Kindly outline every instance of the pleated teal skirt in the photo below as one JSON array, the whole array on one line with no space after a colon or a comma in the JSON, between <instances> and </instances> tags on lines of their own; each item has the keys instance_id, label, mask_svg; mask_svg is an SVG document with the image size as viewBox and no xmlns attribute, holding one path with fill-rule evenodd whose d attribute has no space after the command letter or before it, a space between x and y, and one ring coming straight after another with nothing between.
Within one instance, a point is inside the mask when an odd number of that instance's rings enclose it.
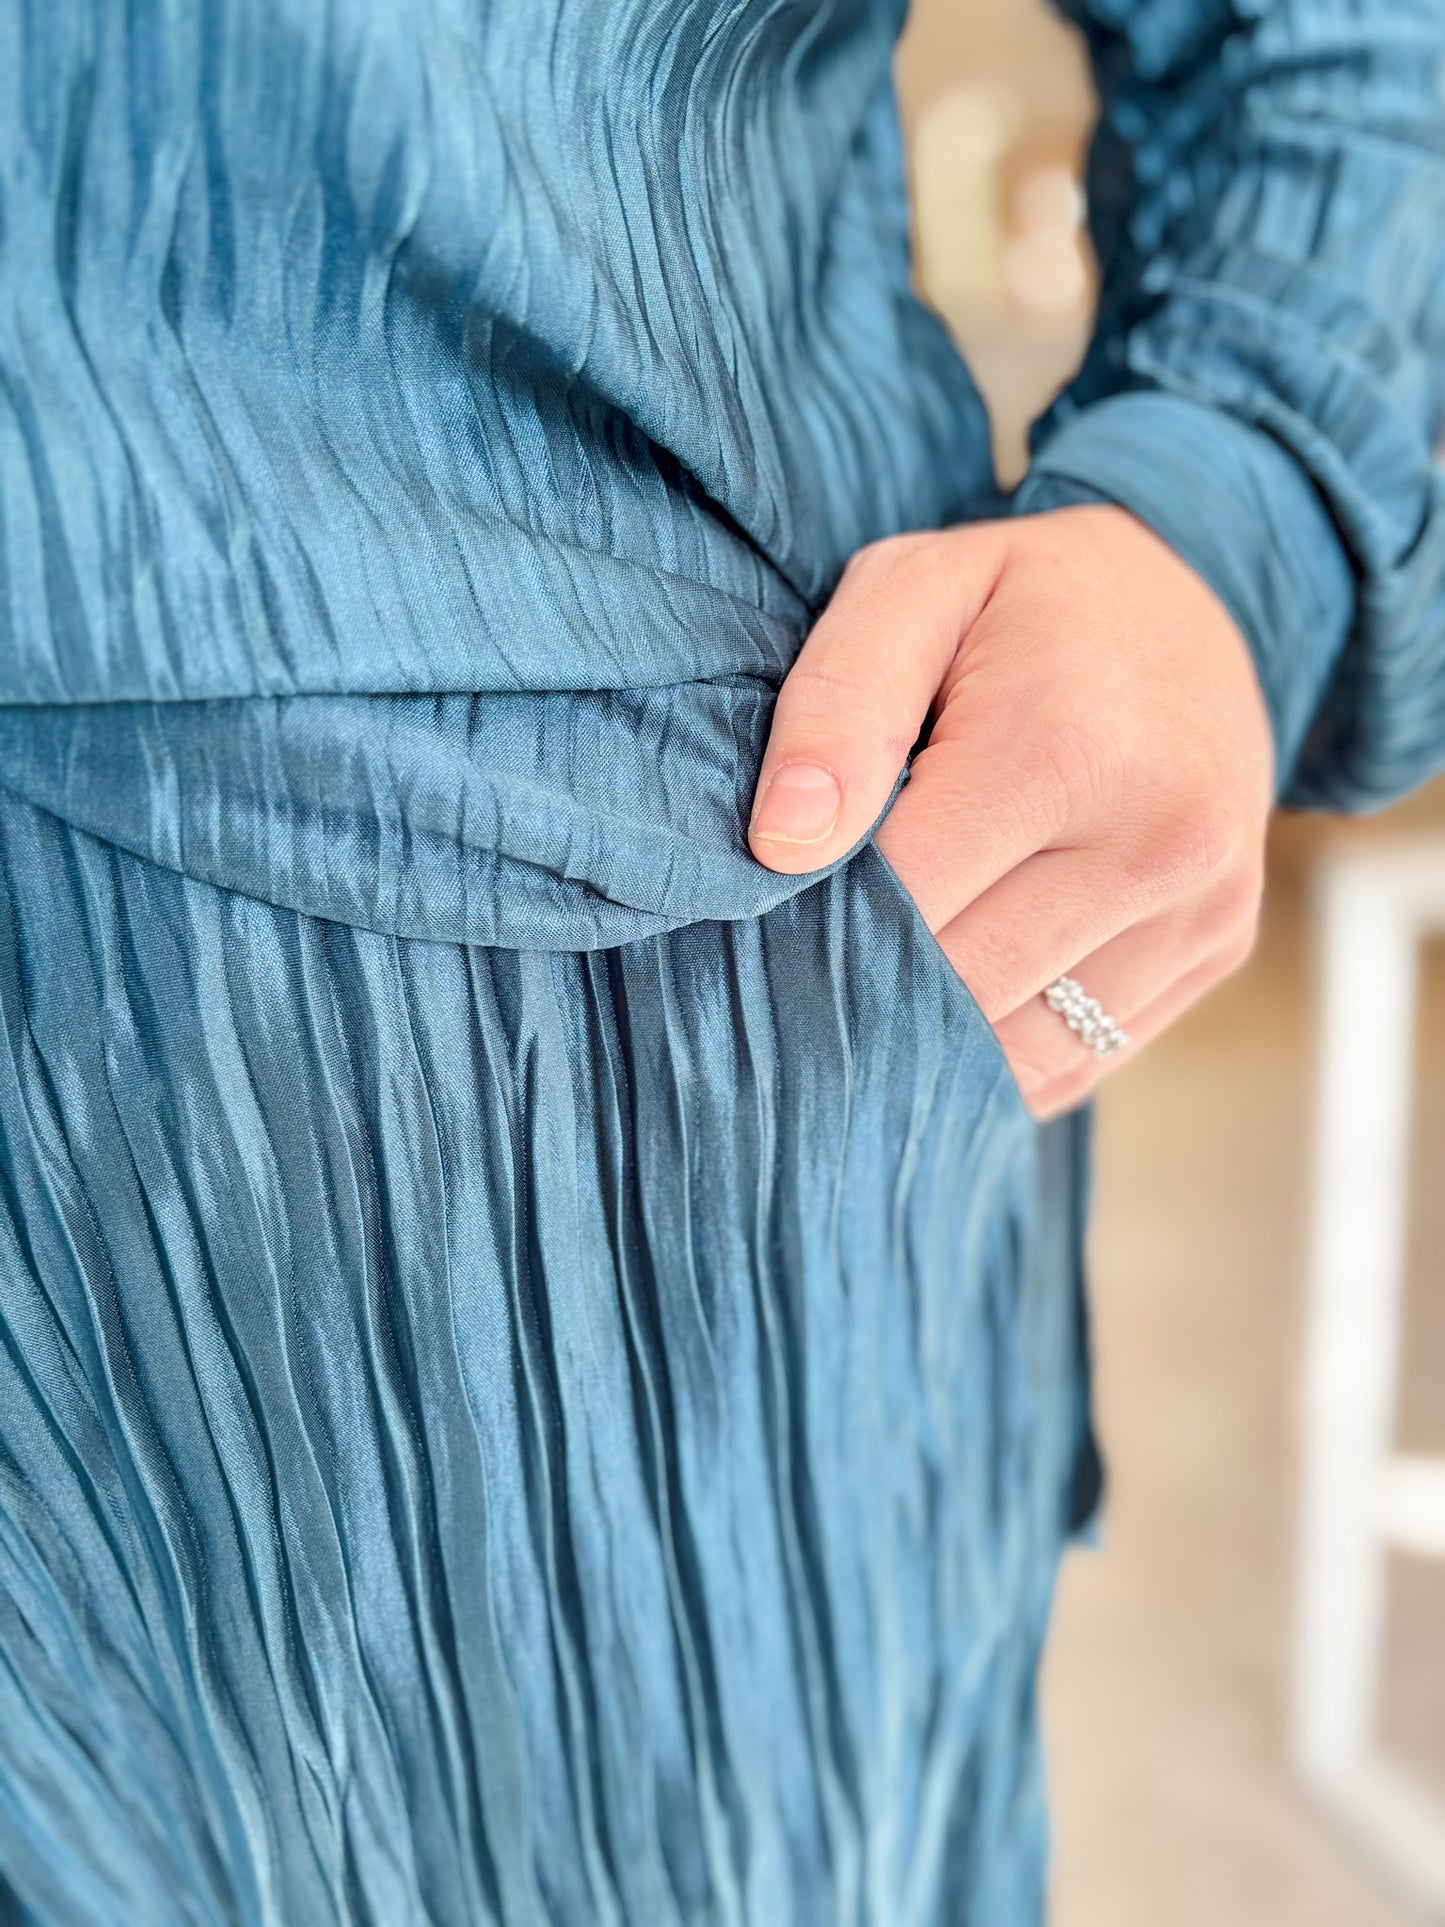
<instances>
[{"instance_id":1,"label":"pleated teal skirt","mask_svg":"<svg viewBox=\"0 0 1445 1927\"><path fill-rule=\"evenodd\" d=\"M0 795L0 1337L0 1861L25 1921L50 1922L1016 1922L1038 1918L1045 1843L1033 1680L1081 1442L1073 1283L1077 1146L1068 1130L1039 1142L988 1027L875 851L756 920L707 923L605 952L532 953L376 936L172 875Z\"/></svg>"}]
</instances>

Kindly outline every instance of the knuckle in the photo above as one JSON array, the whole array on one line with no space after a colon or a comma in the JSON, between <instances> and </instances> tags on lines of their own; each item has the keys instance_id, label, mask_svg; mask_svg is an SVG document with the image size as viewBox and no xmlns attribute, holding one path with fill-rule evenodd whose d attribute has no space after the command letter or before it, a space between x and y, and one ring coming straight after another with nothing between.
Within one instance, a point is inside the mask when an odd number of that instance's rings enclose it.
<instances>
[{"instance_id":1,"label":"knuckle","mask_svg":"<svg viewBox=\"0 0 1445 1927\"><path fill-rule=\"evenodd\" d=\"M1172 846L1173 868L1182 881L1194 883L1216 883L1227 874L1235 854L1232 827L1224 813L1206 805L1194 811L1184 823L1175 823Z\"/></svg>"},{"instance_id":2,"label":"knuckle","mask_svg":"<svg viewBox=\"0 0 1445 1927\"><path fill-rule=\"evenodd\" d=\"M1168 890L1185 895L1207 889L1212 897L1225 895L1240 886L1245 867L1240 861L1243 838L1242 822L1227 800L1213 794L1201 795L1193 789L1175 791L1163 798L1144 839L1144 858L1149 873Z\"/></svg>"},{"instance_id":3,"label":"knuckle","mask_svg":"<svg viewBox=\"0 0 1445 1927\"><path fill-rule=\"evenodd\" d=\"M1049 775L1066 791L1074 810L1084 812L1112 805L1126 789L1131 760L1125 740L1120 733L1100 729L1090 717L1075 711L1066 717L1057 731L1049 733L1048 759L1052 765Z\"/></svg>"},{"instance_id":4,"label":"knuckle","mask_svg":"<svg viewBox=\"0 0 1445 1927\"><path fill-rule=\"evenodd\" d=\"M1247 931L1252 945L1258 924L1264 888L1263 865L1250 862L1235 865L1218 883L1218 909L1228 923Z\"/></svg>"},{"instance_id":5,"label":"knuckle","mask_svg":"<svg viewBox=\"0 0 1445 1927\"><path fill-rule=\"evenodd\" d=\"M876 707L880 697L879 677L870 666L838 653L830 657L800 658L791 672L779 702L779 709L794 715L832 715Z\"/></svg>"},{"instance_id":6,"label":"knuckle","mask_svg":"<svg viewBox=\"0 0 1445 1927\"><path fill-rule=\"evenodd\" d=\"M1088 725L1068 716L1057 722L1045 715L1036 717L1026 733L1026 741L1006 756L996 776L995 809L1039 839L1041 847L1062 833L1117 815L1120 771L1113 750Z\"/></svg>"},{"instance_id":7,"label":"knuckle","mask_svg":"<svg viewBox=\"0 0 1445 1927\"><path fill-rule=\"evenodd\" d=\"M893 534L878 539L856 550L844 566L843 579L854 585L890 575L901 569L912 570L934 547L938 538L926 531Z\"/></svg>"}]
</instances>

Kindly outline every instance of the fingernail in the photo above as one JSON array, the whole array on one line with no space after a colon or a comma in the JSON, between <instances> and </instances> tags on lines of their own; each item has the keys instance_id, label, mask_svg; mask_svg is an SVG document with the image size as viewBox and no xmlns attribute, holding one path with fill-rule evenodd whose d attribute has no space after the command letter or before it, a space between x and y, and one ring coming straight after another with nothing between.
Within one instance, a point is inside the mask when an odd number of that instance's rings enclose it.
<instances>
[{"instance_id":1,"label":"fingernail","mask_svg":"<svg viewBox=\"0 0 1445 1927\"><path fill-rule=\"evenodd\" d=\"M765 840L807 843L821 840L834 828L841 806L841 790L838 781L825 767L799 762L784 765L775 771L752 819L752 836Z\"/></svg>"}]
</instances>

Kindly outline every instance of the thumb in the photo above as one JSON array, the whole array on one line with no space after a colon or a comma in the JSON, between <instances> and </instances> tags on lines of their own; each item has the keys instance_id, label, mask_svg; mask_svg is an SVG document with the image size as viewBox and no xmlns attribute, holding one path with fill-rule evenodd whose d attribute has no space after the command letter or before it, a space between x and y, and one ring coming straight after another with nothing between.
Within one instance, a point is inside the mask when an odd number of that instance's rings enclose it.
<instances>
[{"instance_id":1,"label":"thumb","mask_svg":"<svg viewBox=\"0 0 1445 1927\"><path fill-rule=\"evenodd\" d=\"M962 639L988 599L1001 567L1001 540L992 524L940 534L889 538L856 553L829 605L811 632L779 693L754 801L748 841L756 859L777 873L798 874L822 868L857 844L882 810Z\"/></svg>"}]
</instances>

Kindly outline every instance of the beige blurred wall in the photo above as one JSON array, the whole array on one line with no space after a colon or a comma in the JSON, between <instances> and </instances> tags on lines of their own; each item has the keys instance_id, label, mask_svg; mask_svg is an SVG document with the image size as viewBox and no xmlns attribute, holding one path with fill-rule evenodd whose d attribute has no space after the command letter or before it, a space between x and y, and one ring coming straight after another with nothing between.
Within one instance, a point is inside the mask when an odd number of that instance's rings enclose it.
<instances>
[{"instance_id":1,"label":"beige blurred wall","mask_svg":"<svg viewBox=\"0 0 1445 1927\"><path fill-rule=\"evenodd\" d=\"M994 419L996 459L1006 482L1022 473L1027 425L1078 364L1093 294L1092 265L1081 229L1083 154L1092 117L1092 98L1080 38L1041 5L1019 0L983 5L974 0L919 0L912 10L897 62L899 96L910 157L916 277L921 291L946 319L987 395Z\"/></svg>"}]
</instances>

